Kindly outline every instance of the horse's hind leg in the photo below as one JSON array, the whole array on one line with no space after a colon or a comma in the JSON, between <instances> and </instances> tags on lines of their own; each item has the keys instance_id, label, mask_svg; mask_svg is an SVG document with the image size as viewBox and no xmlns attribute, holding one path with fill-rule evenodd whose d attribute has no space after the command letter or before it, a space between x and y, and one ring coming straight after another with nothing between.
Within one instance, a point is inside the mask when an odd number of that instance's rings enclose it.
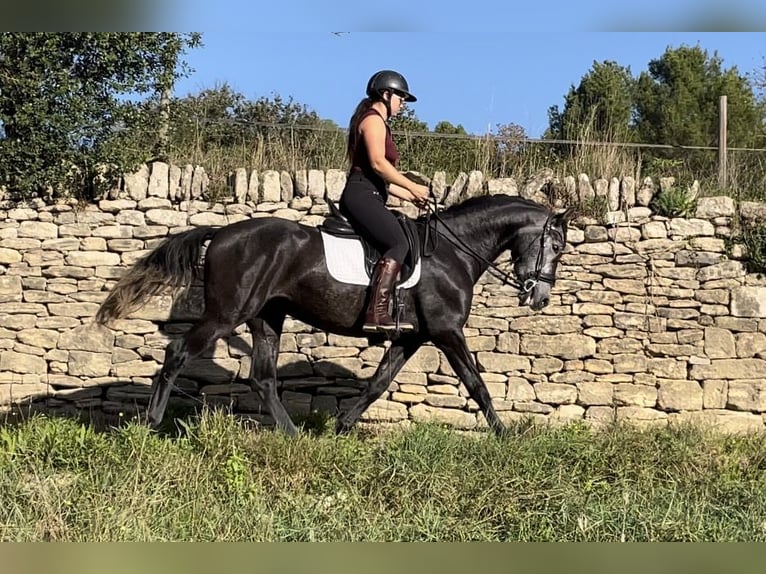
<instances>
[{"instance_id":1,"label":"horse's hind leg","mask_svg":"<svg viewBox=\"0 0 766 574\"><path fill-rule=\"evenodd\" d=\"M247 323L251 331L253 351L252 350L251 384L258 394L269 413L274 419L278 428L289 435L297 434L298 430L285 409L277 394L277 382L276 369L282 325L284 320L284 316L265 319L260 317L248 321Z\"/></svg>"},{"instance_id":2,"label":"horse's hind leg","mask_svg":"<svg viewBox=\"0 0 766 574\"><path fill-rule=\"evenodd\" d=\"M392 380L403 366L422 344L424 340L419 336L414 334L401 336L393 342L382 358L374 375L369 381L368 385L356 403L347 411L338 417L336 425L336 433L348 433L367 408L383 394L389 386Z\"/></svg>"},{"instance_id":3,"label":"horse's hind leg","mask_svg":"<svg viewBox=\"0 0 766 574\"><path fill-rule=\"evenodd\" d=\"M234 326L227 324L223 324L209 317L203 316L183 337L174 341L167 347L164 361L161 371L152 384L151 394L147 414L147 422L152 428L156 428L162 421L172 389L172 384L189 360L197 356L212 345L218 338L230 332Z\"/></svg>"}]
</instances>

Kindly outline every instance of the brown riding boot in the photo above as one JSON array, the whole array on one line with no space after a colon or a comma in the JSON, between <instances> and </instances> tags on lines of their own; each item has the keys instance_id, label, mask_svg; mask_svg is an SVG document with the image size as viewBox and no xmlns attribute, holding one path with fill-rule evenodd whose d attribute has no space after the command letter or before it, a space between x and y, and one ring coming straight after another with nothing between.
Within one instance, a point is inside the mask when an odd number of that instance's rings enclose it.
<instances>
[{"instance_id":1,"label":"brown riding boot","mask_svg":"<svg viewBox=\"0 0 766 574\"><path fill-rule=\"evenodd\" d=\"M389 257L383 257L376 263L371 284L371 294L362 330L369 332L384 331L394 331L397 327L396 322L389 313L389 306L393 289L401 268L400 263ZM400 321L399 330L410 330L414 328L412 324Z\"/></svg>"}]
</instances>

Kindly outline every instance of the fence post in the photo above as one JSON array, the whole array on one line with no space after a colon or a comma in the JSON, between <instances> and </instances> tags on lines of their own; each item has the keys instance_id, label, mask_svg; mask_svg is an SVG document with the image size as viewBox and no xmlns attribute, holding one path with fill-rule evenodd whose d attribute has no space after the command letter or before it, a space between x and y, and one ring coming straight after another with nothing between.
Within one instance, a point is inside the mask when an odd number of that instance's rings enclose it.
<instances>
[{"instance_id":1,"label":"fence post","mask_svg":"<svg viewBox=\"0 0 766 574\"><path fill-rule=\"evenodd\" d=\"M718 148L719 156L719 173L718 177L720 190L725 190L727 187L727 159L728 155L727 150L727 95L720 96L719 107L719 144Z\"/></svg>"}]
</instances>

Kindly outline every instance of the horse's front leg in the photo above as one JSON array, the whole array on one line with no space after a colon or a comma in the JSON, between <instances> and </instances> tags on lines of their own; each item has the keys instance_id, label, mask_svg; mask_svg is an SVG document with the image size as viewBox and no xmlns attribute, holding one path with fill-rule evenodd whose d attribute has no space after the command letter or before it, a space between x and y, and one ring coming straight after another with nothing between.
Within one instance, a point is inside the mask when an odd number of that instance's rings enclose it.
<instances>
[{"instance_id":1,"label":"horse's front leg","mask_svg":"<svg viewBox=\"0 0 766 574\"><path fill-rule=\"evenodd\" d=\"M348 433L367 408L383 394L402 367L423 343L423 339L416 333L410 335L406 334L394 340L389 348L384 354L373 377L369 380L368 385L354 405L347 411L338 416L336 426L336 434Z\"/></svg>"},{"instance_id":2,"label":"horse's front leg","mask_svg":"<svg viewBox=\"0 0 766 574\"><path fill-rule=\"evenodd\" d=\"M506 429L493 406L489 392L470 353L462 331L451 331L434 338L434 343L446 356L450 365L465 386L470 396L479 406L493 432L500 436Z\"/></svg>"},{"instance_id":3,"label":"horse's front leg","mask_svg":"<svg viewBox=\"0 0 766 574\"><path fill-rule=\"evenodd\" d=\"M277 388L277 362L283 318L272 318L268 320L259 317L248 321L247 323L252 335L252 362L250 376L251 385L276 423L277 428L289 435L296 435L298 430L278 397Z\"/></svg>"}]
</instances>

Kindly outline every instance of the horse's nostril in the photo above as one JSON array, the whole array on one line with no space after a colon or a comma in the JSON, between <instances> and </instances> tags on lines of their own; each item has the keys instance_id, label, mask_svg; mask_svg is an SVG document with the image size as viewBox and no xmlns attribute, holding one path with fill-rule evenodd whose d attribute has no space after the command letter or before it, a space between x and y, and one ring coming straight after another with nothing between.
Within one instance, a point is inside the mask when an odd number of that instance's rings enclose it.
<instances>
[{"instance_id":1,"label":"horse's nostril","mask_svg":"<svg viewBox=\"0 0 766 574\"><path fill-rule=\"evenodd\" d=\"M541 307L544 307L548 305L550 300L548 299L550 298L545 298L541 300Z\"/></svg>"}]
</instances>

